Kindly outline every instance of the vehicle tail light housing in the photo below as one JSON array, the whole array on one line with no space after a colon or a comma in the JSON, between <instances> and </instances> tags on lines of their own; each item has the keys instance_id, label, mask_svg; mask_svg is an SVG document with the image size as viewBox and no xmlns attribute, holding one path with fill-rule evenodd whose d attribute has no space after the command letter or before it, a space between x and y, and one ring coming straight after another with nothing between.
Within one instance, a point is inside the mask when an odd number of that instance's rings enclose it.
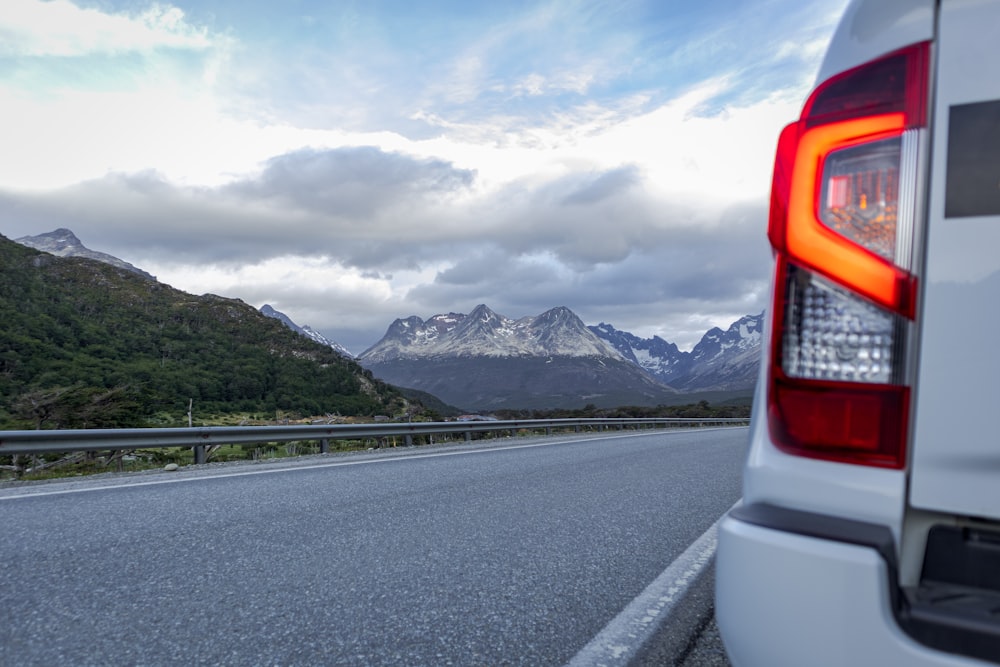
<instances>
[{"instance_id":1,"label":"vehicle tail light housing","mask_svg":"<svg viewBox=\"0 0 1000 667\"><path fill-rule=\"evenodd\" d=\"M779 139L772 186L768 234L776 259L771 355L768 376L768 419L772 440L783 452L855 464L904 468L910 395L903 371L908 323L915 318L917 281L912 269L919 142L926 123L929 43L916 44L840 74L820 84L807 101L799 120L785 128Z\"/></svg>"}]
</instances>

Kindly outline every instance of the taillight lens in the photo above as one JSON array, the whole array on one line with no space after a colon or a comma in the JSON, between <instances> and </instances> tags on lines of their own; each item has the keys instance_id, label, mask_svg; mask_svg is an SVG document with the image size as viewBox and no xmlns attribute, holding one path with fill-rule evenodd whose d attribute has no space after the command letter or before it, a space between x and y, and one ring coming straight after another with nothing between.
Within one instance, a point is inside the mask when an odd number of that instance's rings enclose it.
<instances>
[{"instance_id":1,"label":"taillight lens","mask_svg":"<svg viewBox=\"0 0 1000 667\"><path fill-rule=\"evenodd\" d=\"M807 102L800 120L787 127L780 137L775 166L768 233L777 258L773 337L768 397L770 430L777 446L791 453L846 462L897 468L904 467L909 395L902 373L907 322L915 316L916 278L910 270L918 142L925 121L928 43L921 43L834 77L819 86Z\"/></svg>"},{"instance_id":2,"label":"taillight lens","mask_svg":"<svg viewBox=\"0 0 1000 667\"><path fill-rule=\"evenodd\" d=\"M785 271L786 300L782 341L781 370L789 378L884 384L898 384L897 344L902 337L904 322L903 318L791 264Z\"/></svg>"},{"instance_id":3,"label":"taillight lens","mask_svg":"<svg viewBox=\"0 0 1000 667\"><path fill-rule=\"evenodd\" d=\"M825 225L847 239L894 263L896 255L896 221L898 205L901 137L893 137L833 151L827 156L821 178L819 219Z\"/></svg>"}]
</instances>

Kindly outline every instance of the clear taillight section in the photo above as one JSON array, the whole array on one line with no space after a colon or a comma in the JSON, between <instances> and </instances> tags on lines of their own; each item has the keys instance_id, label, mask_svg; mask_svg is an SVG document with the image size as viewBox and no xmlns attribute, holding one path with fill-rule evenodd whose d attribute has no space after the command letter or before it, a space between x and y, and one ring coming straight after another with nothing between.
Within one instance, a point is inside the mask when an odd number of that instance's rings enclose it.
<instances>
[{"instance_id":1,"label":"clear taillight section","mask_svg":"<svg viewBox=\"0 0 1000 667\"><path fill-rule=\"evenodd\" d=\"M902 318L848 292L825 280L792 266L788 272L786 282L788 295L784 320L781 367L788 378L884 384L897 383L896 345L901 336L903 323Z\"/></svg>"},{"instance_id":2,"label":"clear taillight section","mask_svg":"<svg viewBox=\"0 0 1000 667\"><path fill-rule=\"evenodd\" d=\"M905 464L909 395L903 372L908 324L915 316L916 278L911 269L919 136L925 120L929 44L921 43L836 76L818 87L806 104L801 118L782 132L776 157L768 233L777 259L768 406L769 425L774 443L788 453L857 464L902 468Z\"/></svg>"}]
</instances>

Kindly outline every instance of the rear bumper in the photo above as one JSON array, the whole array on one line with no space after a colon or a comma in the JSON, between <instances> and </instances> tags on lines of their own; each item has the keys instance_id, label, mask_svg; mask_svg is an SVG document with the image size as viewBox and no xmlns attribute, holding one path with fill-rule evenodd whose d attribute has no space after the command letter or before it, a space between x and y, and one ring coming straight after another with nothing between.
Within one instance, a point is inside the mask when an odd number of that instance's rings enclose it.
<instances>
[{"instance_id":1,"label":"rear bumper","mask_svg":"<svg viewBox=\"0 0 1000 667\"><path fill-rule=\"evenodd\" d=\"M895 612L900 608L891 533L878 526L797 512L764 505L735 508L720 524L716 569L716 617L726 647L734 666L865 665L966 666L987 664L973 659L937 651L915 641L900 628Z\"/></svg>"}]
</instances>

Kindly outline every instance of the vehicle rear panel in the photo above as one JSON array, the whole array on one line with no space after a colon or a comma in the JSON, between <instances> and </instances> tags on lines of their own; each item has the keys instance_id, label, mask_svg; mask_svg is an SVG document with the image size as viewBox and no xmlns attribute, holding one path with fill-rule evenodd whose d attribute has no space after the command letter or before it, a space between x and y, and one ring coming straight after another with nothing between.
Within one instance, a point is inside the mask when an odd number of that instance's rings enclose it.
<instances>
[{"instance_id":1,"label":"vehicle rear panel","mask_svg":"<svg viewBox=\"0 0 1000 667\"><path fill-rule=\"evenodd\" d=\"M778 145L769 231L777 267L760 384L755 398L750 450L744 476L744 502L720 524L716 600L718 623L734 664L863 664L962 665L1000 662L1000 440L993 415L1000 373L1000 59L1000 2L993 0L853 0L845 11L798 126L786 128ZM836 154L874 145L881 140L874 132L835 146L836 132L849 132L863 105L835 107L844 117L809 115L848 89L866 103L901 80L907 94L923 83L921 112L907 117L900 156L896 248L891 260L914 286L907 300L894 301L867 289L853 263L836 260L842 241L807 244L798 234L829 210L852 200L840 190L842 173L828 165L852 162ZM861 293L899 317L891 358L900 362L882 386L900 392L905 410L862 411L866 404L853 398L871 389L830 365L813 374L812 358L821 359L827 330L840 331L842 309L827 306L825 289L809 272L825 275L847 294L836 302L853 306ZM874 443L899 442L894 458L881 460L850 450L866 431L842 428L844 423L875 424L900 423L899 436L871 438ZM883 64L903 55L910 59L905 73L868 85ZM835 147L821 153L819 137ZM853 408L836 413L838 401Z\"/></svg>"},{"instance_id":2,"label":"vehicle rear panel","mask_svg":"<svg viewBox=\"0 0 1000 667\"><path fill-rule=\"evenodd\" d=\"M920 509L981 518L1000 519L1000 433L997 429L1000 352L997 335L1000 331L1000 38L1000 5L976 0L945 0L940 4L932 129L932 156L924 268L922 272L921 339L917 370L910 478L910 505Z\"/></svg>"}]
</instances>

